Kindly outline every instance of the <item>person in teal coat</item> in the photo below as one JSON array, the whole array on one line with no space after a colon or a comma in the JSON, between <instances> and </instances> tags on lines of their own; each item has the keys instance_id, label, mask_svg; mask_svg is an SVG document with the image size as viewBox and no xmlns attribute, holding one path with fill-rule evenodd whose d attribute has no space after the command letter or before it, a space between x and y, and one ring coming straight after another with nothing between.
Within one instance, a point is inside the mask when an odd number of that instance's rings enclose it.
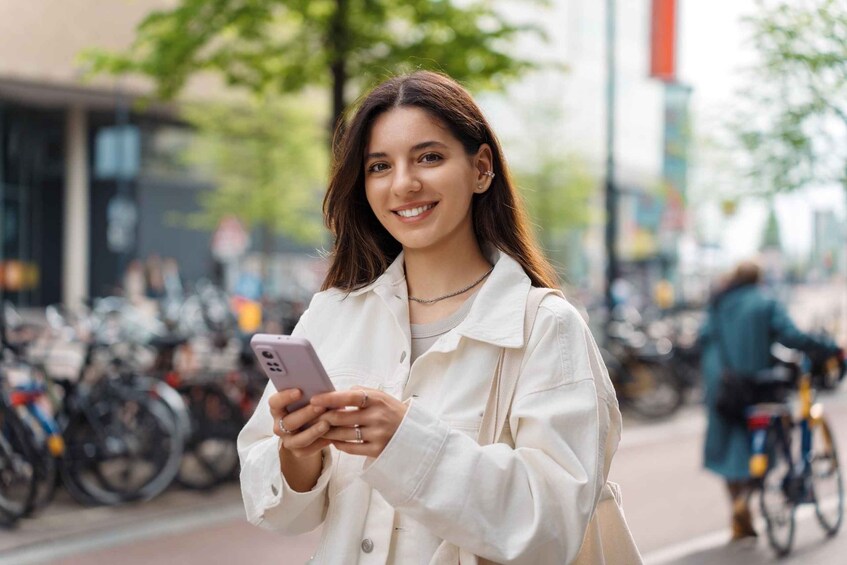
<instances>
[{"instance_id":1,"label":"person in teal coat","mask_svg":"<svg viewBox=\"0 0 847 565\"><path fill-rule=\"evenodd\" d=\"M798 330L781 304L763 293L759 287L761 270L754 262L741 262L723 288L713 297L700 336L703 352L701 364L708 418L704 449L704 466L725 479L732 504L732 540L756 536L749 509L750 487L749 461L750 453L750 439L745 425L727 420L716 412L715 405L724 364L724 355L731 369L739 373L752 373L772 366L771 347L775 341L787 347L808 352L815 351L838 352L838 348L832 343L807 334Z\"/></svg>"}]
</instances>

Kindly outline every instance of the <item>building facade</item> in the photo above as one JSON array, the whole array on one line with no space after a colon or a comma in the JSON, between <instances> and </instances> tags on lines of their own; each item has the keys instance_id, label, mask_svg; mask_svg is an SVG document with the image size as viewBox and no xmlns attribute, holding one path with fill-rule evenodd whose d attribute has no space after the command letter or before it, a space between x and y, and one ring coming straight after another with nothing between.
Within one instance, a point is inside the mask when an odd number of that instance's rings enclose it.
<instances>
[{"instance_id":1,"label":"building facade","mask_svg":"<svg viewBox=\"0 0 847 565\"><path fill-rule=\"evenodd\" d=\"M173 5L174 0L137 0L130 2L107 0L26 0L0 0L0 236L0 290L4 299L23 306L39 306L59 302L78 304L82 299L114 293L122 283L123 274L131 260L155 256L176 258L183 278L189 281L222 273L211 250L212 232L186 228L185 216L199 209L198 197L213 185L179 157L191 139L191 131L179 119L176 105L156 103L139 106L134 103L152 90L144 80L98 76L86 78L82 51L92 48L119 50L130 46L136 26L152 10ZM183 96L191 101L218 100L234 96L212 78L203 77L190 81ZM280 237L274 246L283 254L304 251Z\"/></svg>"}]
</instances>

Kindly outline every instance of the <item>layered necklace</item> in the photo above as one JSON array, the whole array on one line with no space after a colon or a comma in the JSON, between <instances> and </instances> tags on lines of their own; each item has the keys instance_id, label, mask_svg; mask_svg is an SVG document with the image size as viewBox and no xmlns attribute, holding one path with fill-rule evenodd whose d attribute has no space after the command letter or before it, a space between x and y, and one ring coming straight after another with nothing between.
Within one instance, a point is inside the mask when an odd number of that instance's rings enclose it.
<instances>
[{"instance_id":1,"label":"layered necklace","mask_svg":"<svg viewBox=\"0 0 847 565\"><path fill-rule=\"evenodd\" d=\"M450 298L457 296L466 292L473 288L479 284L490 275L494 268L493 266L478 279L469 285L457 291L445 295L430 299L425 299L409 296L408 299L422 304L431 304Z\"/></svg>"}]
</instances>

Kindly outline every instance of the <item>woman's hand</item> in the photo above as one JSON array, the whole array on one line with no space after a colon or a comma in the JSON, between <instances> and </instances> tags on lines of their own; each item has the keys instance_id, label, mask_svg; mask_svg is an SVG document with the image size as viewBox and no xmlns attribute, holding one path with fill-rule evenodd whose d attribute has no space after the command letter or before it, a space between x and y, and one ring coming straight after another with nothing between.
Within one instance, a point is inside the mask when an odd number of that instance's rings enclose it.
<instances>
[{"instance_id":1,"label":"woman's hand","mask_svg":"<svg viewBox=\"0 0 847 565\"><path fill-rule=\"evenodd\" d=\"M269 405L274 424L274 433L282 438L282 448L298 458L305 458L314 456L330 444L330 440L320 437L330 429L330 425L325 422L318 421L319 417L326 412L326 408L311 405L307 405L291 413L287 412L285 408L300 399L303 393L298 389L286 389L273 394L269 399ZM313 425L304 429L309 424Z\"/></svg>"},{"instance_id":2,"label":"woman's hand","mask_svg":"<svg viewBox=\"0 0 847 565\"><path fill-rule=\"evenodd\" d=\"M373 389L355 388L348 391L327 393L314 396L310 401L313 407L327 411L318 419L333 426L323 437L331 442L338 450L351 454L378 457L396 432L406 413L408 406L387 393ZM344 409L352 407L356 410Z\"/></svg>"}]
</instances>

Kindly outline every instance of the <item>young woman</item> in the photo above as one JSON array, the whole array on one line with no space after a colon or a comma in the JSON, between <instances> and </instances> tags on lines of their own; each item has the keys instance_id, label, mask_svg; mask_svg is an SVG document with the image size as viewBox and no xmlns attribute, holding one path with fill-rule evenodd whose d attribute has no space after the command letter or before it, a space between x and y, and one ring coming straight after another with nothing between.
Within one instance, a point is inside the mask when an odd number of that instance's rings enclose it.
<instances>
[{"instance_id":1,"label":"young woman","mask_svg":"<svg viewBox=\"0 0 847 565\"><path fill-rule=\"evenodd\" d=\"M559 296L545 296L528 339L524 340L523 321L530 287L557 287L553 272L535 246L495 135L467 91L448 77L426 71L387 80L364 97L336 147L335 162L324 206L325 219L335 238L328 277L292 334L310 339L338 391L314 397L310 405L288 414L284 408L300 397L300 391L267 389L258 409L240 435L241 485L249 521L294 535L324 525L315 560L320 563L444 563L450 546L470 555L502 563L569 563L578 553L620 437L620 416L613 388L589 330L573 306ZM475 439L503 349L522 349L523 361L508 420L514 444L479 445Z\"/></svg>"}]
</instances>

